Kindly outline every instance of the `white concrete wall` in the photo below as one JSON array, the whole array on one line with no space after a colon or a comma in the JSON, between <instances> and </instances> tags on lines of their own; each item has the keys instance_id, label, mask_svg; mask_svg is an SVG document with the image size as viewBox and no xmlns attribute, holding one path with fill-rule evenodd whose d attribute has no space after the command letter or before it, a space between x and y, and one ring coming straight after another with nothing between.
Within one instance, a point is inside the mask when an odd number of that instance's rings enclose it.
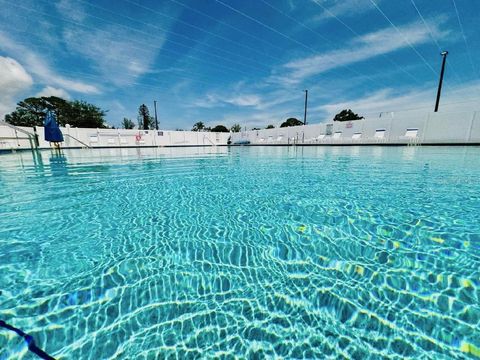
<instances>
[{"instance_id":1,"label":"white concrete wall","mask_svg":"<svg viewBox=\"0 0 480 360\"><path fill-rule=\"evenodd\" d=\"M85 146L82 143L94 148L109 147L153 147L176 146L201 146L226 145L230 135L233 143L240 140L247 140L254 145L280 145L295 144L299 145L370 144L431 144L454 143L461 144L480 143L480 112L471 112L429 113L407 112L383 113L382 117L370 118L349 122L336 122L324 123L302 126L243 132L231 134L206 132L109 129L61 128L65 141L61 146L65 148ZM30 143L27 135L9 127L0 125L0 149L21 149L30 148ZM49 148L50 144L44 140L44 129L38 126L37 131L40 142L40 148ZM408 129L412 128L419 129L415 138L405 136ZM376 136L376 130L385 129L383 138ZM28 132L33 134L33 128L19 128ZM327 127L331 128L331 134L327 135Z\"/></svg>"},{"instance_id":2,"label":"white concrete wall","mask_svg":"<svg viewBox=\"0 0 480 360\"><path fill-rule=\"evenodd\" d=\"M150 147L173 146L203 146L226 145L230 133L179 131L134 130L116 129L97 129L62 127L61 130L64 135L64 139L63 148L78 147L84 147L87 145L92 148L101 147ZM12 128L0 125L0 149L15 149L30 148L30 144L28 136ZM50 143L44 140L44 127L37 127L40 148L50 148ZM20 128L32 134L34 133L34 128Z\"/></svg>"},{"instance_id":3,"label":"white concrete wall","mask_svg":"<svg viewBox=\"0 0 480 360\"><path fill-rule=\"evenodd\" d=\"M349 122L334 122L284 128L278 128L266 130L249 131L233 134L232 141L247 140L256 145L315 144L369 144L373 143L402 144L417 143L421 144L464 143L480 143L480 112L469 112L439 113L415 113L411 112L383 113L382 117L365 119ZM419 129L415 137L406 137L407 129ZM375 135L377 130L385 129L383 138ZM327 135L327 126L331 127L332 135ZM360 134L354 137L355 133Z\"/></svg>"}]
</instances>

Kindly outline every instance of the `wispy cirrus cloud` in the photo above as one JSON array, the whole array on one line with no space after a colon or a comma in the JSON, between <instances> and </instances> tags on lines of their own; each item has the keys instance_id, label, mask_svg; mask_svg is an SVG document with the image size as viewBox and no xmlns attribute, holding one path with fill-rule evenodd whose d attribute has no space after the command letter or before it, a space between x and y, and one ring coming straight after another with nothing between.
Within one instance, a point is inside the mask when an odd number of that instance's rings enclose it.
<instances>
[{"instance_id":1,"label":"wispy cirrus cloud","mask_svg":"<svg viewBox=\"0 0 480 360\"><path fill-rule=\"evenodd\" d=\"M288 85L297 84L312 76L318 75L337 68L366 60L378 56L383 55L412 46L422 44L430 40L429 30L421 23L416 22L398 27L399 31L391 27L386 28L357 37L353 39L342 48L304 58L291 61L283 65L280 69L276 69L270 80L274 83ZM433 20L430 24L430 29L435 37L446 36L448 31L440 29L441 23Z\"/></svg>"},{"instance_id":2,"label":"wispy cirrus cloud","mask_svg":"<svg viewBox=\"0 0 480 360\"><path fill-rule=\"evenodd\" d=\"M212 108L219 107L227 105L231 105L241 107L258 107L262 102L260 95L254 94L238 94L225 97L219 94L209 93L195 100L193 105L196 106L206 108Z\"/></svg>"},{"instance_id":3,"label":"wispy cirrus cloud","mask_svg":"<svg viewBox=\"0 0 480 360\"><path fill-rule=\"evenodd\" d=\"M100 89L95 85L81 81L70 79L58 74L41 56L25 46L15 42L6 34L0 31L0 48L10 54L17 59L21 59L22 64L30 74L34 75L35 80L41 83L41 84L60 87L75 92L87 94L96 94L100 93Z\"/></svg>"},{"instance_id":4,"label":"wispy cirrus cloud","mask_svg":"<svg viewBox=\"0 0 480 360\"><path fill-rule=\"evenodd\" d=\"M94 4L88 9L77 2L70 0L62 0L57 8L60 14L68 19L74 16L79 25L65 22L63 32L63 39L70 53L78 55L89 62L94 69L107 81L118 86L122 86L130 84L143 75L153 71L155 61L166 39L166 35L160 31L155 30L155 41L149 43L145 40L150 34L146 29L134 29L124 24L116 19L129 18L124 15L111 11L111 15L116 15L114 21L101 22L98 17L93 18L96 22L96 26L92 27L89 22L89 12L96 10L99 11L103 8L96 8Z\"/></svg>"},{"instance_id":5,"label":"wispy cirrus cloud","mask_svg":"<svg viewBox=\"0 0 480 360\"><path fill-rule=\"evenodd\" d=\"M370 0L340 0L342 1L334 0L310 0L318 5L321 9L325 9L318 15L316 15L310 20L315 22L322 21L329 18L343 16L341 17L357 16L364 13L374 9L374 6ZM377 4L381 2L377 0Z\"/></svg>"},{"instance_id":6,"label":"wispy cirrus cloud","mask_svg":"<svg viewBox=\"0 0 480 360\"><path fill-rule=\"evenodd\" d=\"M428 88L418 88L405 92L401 92L392 88L379 90L365 96L337 101L330 102L319 106L313 107L311 111L319 111L326 114L326 118L330 118L343 109L349 108L363 115L376 116L383 112L391 112L414 111L425 114L426 112L433 111L433 107L436 93L436 89ZM480 110L480 105L475 106L480 96L480 81L473 81L471 82L444 89L442 99L440 106L442 112L449 111L460 111L468 109Z\"/></svg>"}]
</instances>

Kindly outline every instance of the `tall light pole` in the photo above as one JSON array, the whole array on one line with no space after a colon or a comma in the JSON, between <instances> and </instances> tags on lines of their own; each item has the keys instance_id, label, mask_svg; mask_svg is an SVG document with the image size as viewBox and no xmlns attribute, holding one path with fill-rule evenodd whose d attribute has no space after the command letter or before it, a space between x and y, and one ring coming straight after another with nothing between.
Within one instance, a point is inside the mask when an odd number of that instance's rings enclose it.
<instances>
[{"instance_id":1,"label":"tall light pole","mask_svg":"<svg viewBox=\"0 0 480 360\"><path fill-rule=\"evenodd\" d=\"M305 98L304 113L304 125L308 124L307 123L307 110L308 94L308 90L304 90L305 94Z\"/></svg>"},{"instance_id":2,"label":"tall light pole","mask_svg":"<svg viewBox=\"0 0 480 360\"><path fill-rule=\"evenodd\" d=\"M157 132L159 128L158 127L157 111L156 105L156 101L154 101L154 109L155 121L155 125Z\"/></svg>"},{"instance_id":3,"label":"tall light pole","mask_svg":"<svg viewBox=\"0 0 480 360\"><path fill-rule=\"evenodd\" d=\"M438 112L439 105L442 87L444 74L445 68L446 60L448 53L448 51L443 51L441 54L443 58L442 65L439 82L437 93L435 108L434 112Z\"/></svg>"}]
</instances>

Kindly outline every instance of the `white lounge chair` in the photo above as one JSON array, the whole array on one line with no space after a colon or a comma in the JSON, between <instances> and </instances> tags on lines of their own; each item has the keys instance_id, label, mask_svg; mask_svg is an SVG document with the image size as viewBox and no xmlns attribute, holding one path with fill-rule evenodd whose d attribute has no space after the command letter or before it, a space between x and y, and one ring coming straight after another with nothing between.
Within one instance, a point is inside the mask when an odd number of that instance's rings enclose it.
<instances>
[{"instance_id":1,"label":"white lounge chair","mask_svg":"<svg viewBox=\"0 0 480 360\"><path fill-rule=\"evenodd\" d=\"M386 129L376 129L374 136L374 140L377 142L384 142L386 141L385 137L386 131Z\"/></svg>"},{"instance_id":2,"label":"white lounge chair","mask_svg":"<svg viewBox=\"0 0 480 360\"><path fill-rule=\"evenodd\" d=\"M352 136L352 140L358 140L362 137L362 133L358 132L354 133Z\"/></svg>"},{"instance_id":3,"label":"white lounge chair","mask_svg":"<svg viewBox=\"0 0 480 360\"><path fill-rule=\"evenodd\" d=\"M405 133L404 136L399 137L400 140L407 140L408 144L411 145L417 145L419 142L418 133L419 129L417 128L407 128Z\"/></svg>"},{"instance_id":4,"label":"white lounge chair","mask_svg":"<svg viewBox=\"0 0 480 360\"><path fill-rule=\"evenodd\" d=\"M342 134L342 132L340 131L338 131L334 133L332 137L334 139L340 139Z\"/></svg>"},{"instance_id":5,"label":"white lounge chair","mask_svg":"<svg viewBox=\"0 0 480 360\"><path fill-rule=\"evenodd\" d=\"M326 135L325 134L321 134L317 136L316 139L317 142L320 141L324 140Z\"/></svg>"},{"instance_id":6,"label":"white lounge chair","mask_svg":"<svg viewBox=\"0 0 480 360\"><path fill-rule=\"evenodd\" d=\"M417 138L419 128L407 128L406 132L404 136L407 138L409 138L413 139Z\"/></svg>"}]
</instances>

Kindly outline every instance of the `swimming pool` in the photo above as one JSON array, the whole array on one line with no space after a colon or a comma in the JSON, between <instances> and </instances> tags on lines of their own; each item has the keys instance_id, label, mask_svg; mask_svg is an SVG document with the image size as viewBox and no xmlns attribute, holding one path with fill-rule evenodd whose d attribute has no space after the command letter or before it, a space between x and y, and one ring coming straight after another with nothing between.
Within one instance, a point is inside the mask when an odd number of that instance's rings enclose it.
<instances>
[{"instance_id":1,"label":"swimming pool","mask_svg":"<svg viewBox=\"0 0 480 360\"><path fill-rule=\"evenodd\" d=\"M456 359L480 357L480 147L220 147L183 149L140 149L66 151L61 155L45 151L34 157L29 152L0 156L0 318L33 336L37 345L56 358L75 359L237 358L349 358L356 359L407 358ZM35 359L18 336L0 328L0 359Z\"/></svg>"}]
</instances>

